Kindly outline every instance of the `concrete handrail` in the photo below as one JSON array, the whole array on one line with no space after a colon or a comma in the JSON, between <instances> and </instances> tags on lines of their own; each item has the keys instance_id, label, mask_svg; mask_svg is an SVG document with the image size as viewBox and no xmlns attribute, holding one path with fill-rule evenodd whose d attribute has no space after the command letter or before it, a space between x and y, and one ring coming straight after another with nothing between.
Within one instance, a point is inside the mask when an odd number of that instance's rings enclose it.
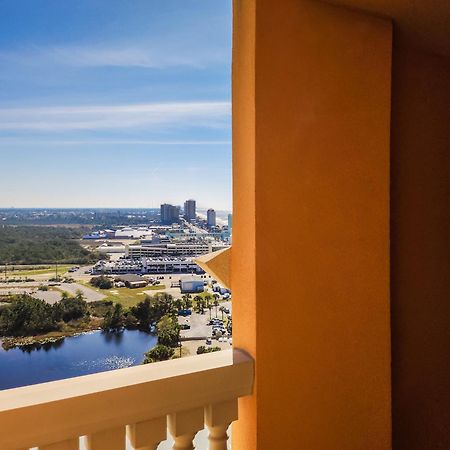
<instances>
[{"instance_id":1,"label":"concrete handrail","mask_svg":"<svg viewBox=\"0 0 450 450\"><path fill-rule=\"evenodd\" d=\"M22 449L38 446L42 448L59 443L57 448L78 448L78 437L87 436L87 447L92 450L124 448L126 425L130 439L135 448L156 448L157 443L166 439L166 426L182 449L184 441L191 445L196 432L207 424L211 433L221 434L214 440L226 442L226 430L230 423L237 419L237 398L251 394L253 383L253 360L242 351L235 349L174 360L156 363L8 390L0 391L0 450ZM142 439L149 442L142 446Z\"/></svg>"}]
</instances>

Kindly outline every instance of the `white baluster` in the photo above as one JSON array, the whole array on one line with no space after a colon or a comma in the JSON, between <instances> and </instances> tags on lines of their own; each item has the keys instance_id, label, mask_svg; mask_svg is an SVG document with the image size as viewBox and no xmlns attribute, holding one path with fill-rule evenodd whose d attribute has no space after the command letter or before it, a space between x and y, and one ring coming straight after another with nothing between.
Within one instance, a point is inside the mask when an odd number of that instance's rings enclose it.
<instances>
[{"instance_id":1,"label":"white baluster","mask_svg":"<svg viewBox=\"0 0 450 450\"><path fill-rule=\"evenodd\" d=\"M168 428L175 442L172 450L193 450L194 448L193 441L198 431L204 428L204 408L196 408L196 409L174 413L168 416Z\"/></svg>"},{"instance_id":2,"label":"white baluster","mask_svg":"<svg viewBox=\"0 0 450 450\"><path fill-rule=\"evenodd\" d=\"M105 430L86 436L86 450L125 450L125 426L124 426L114 428Z\"/></svg>"},{"instance_id":3,"label":"white baluster","mask_svg":"<svg viewBox=\"0 0 450 450\"><path fill-rule=\"evenodd\" d=\"M127 434L131 444L135 450L156 450L160 442L167 439L167 423L166 416L146 421L127 426Z\"/></svg>"},{"instance_id":4,"label":"white baluster","mask_svg":"<svg viewBox=\"0 0 450 450\"><path fill-rule=\"evenodd\" d=\"M42 446L39 447L39 450L79 450L79 438L73 438L75 439L71 439L55 443Z\"/></svg>"},{"instance_id":5,"label":"white baluster","mask_svg":"<svg viewBox=\"0 0 450 450\"><path fill-rule=\"evenodd\" d=\"M227 443L228 439L227 430L232 422L238 419L238 399L211 405L205 406L205 422L209 430L209 436L210 450L227 450Z\"/></svg>"}]
</instances>

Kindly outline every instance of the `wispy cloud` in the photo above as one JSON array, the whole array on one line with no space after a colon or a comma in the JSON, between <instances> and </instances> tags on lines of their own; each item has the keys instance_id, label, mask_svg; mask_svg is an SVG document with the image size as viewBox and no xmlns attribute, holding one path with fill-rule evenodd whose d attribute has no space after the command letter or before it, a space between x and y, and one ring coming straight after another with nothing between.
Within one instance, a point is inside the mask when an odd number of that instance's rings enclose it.
<instances>
[{"instance_id":1,"label":"wispy cloud","mask_svg":"<svg viewBox=\"0 0 450 450\"><path fill-rule=\"evenodd\" d=\"M0 108L0 131L34 131L57 132L75 130L101 130L143 128L147 129L154 128L192 127L215 128L228 126L231 113L231 106L229 102L170 102L164 103L129 104L117 105L62 106L19 108Z\"/></svg>"},{"instance_id":2,"label":"wispy cloud","mask_svg":"<svg viewBox=\"0 0 450 450\"><path fill-rule=\"evenodd\" d=\"M54 66L91 67L127 67L155 69L161 69L175 67L186 67L203 68L211 64L228 63L229 56L226 49L211 47L203 45L200 50L198 45L190 45L177 41L176 45L169 42L161 43L154 41L150 43L129 44L89 45L69 45L38 47L34 46L13 51L0 52L0 63L11 65L50 67Z\"/></svg>"},{"instance_id":3,"label":"wispy cloud","mask_svg":"<svg viewBox=\"0 0 450 450\"><path fill-rule=\"evenodd\" d=\"M231 145L231 141L227 140L171 140L121 139L85 139L81 140L77 139L69 140L49 140L33 139L11 138L4 138L0 137L0 145L9 145L46 146L67 146L90 145L109 145L127 145L158 146L162 145L175 146L197 146L201 145L210 146L214 146Z\"/></svg>"}]
</instances>

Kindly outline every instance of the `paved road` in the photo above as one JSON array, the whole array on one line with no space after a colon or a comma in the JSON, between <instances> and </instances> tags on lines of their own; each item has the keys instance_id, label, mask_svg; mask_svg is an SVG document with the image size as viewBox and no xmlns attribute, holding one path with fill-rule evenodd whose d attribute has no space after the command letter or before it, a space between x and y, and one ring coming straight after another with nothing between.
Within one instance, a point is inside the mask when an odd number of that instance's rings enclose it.
<instances>
[{"instance_id":1,"label":"paved road","mask_svg":"<svg viewBox=\"0 0 450 450\"><path fill-rule=\"evenodd\" d=\"M61 301L61 292L57 291L39 291L39 290L33 293L33 297L41 299L50 304L52 304L57 303L60 299Z\"/></svg>"},{"instance_id":2,"label":"paved road","mask_svg":"<svg viewBox=\"0 0 450 450\"><path fill-rule=\"evenodd\" d=\"M69 284L62 284L59 288L70 293L71 294L76 295L77 291L81 291L83 295L85 300L88 302L98 301L104 299L106 296L92 289L80 284L76 283L71 283Z\"/></svg>"}]
</instances>

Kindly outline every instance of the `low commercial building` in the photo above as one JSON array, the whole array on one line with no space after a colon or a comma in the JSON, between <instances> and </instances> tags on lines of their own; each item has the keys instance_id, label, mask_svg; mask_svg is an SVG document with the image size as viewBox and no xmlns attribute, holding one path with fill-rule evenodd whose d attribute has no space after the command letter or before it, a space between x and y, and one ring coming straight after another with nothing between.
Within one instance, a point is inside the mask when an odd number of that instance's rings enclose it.
<instances>
[{"instance_id":1,"label":"low commercial building","mask_svg":"<svg viewBox=\"0 0 450 450\"><path fill-rule=\"evenodd\" d=\"M116 282L123 282L127 288L140 288L145 287L148 285L148 281L144 278L138 275L130 274L128 275L122 275L118 277L114 278Z\"/></svg>"},{"instance_id":2,"label":"low commercial building","mask_svg":"<svg viewBox=\"0 0 450 450\"><path fill-rule=\"evenodd\" d=\"M138 245L130 245L126 247L125 254L126 258L135 259L147 257L162 257L166 256L170 257L193 256L197 256L209 253L226 248L227 248L227 245L219 241L215 241L205 242L202 241L198 242L189 242L169 243Z\"/></svg>"},{"instance_id":3,"label":"low commercial building","mask_svg":"<svg viewBox=\"0 0 450 450\"><path fill-rule=\"evenodd\" d=\"M204 284L202 280L182 280L180 283L180 287L181 293L199 293L204 291Z\"/></svg>"},{"instance_id":4,"label":"low commercial building","mask_svg":"<svg viewBox=\"0 0 450 450\"><path fill-rule=\"evenodd\" d=\"M105 262L102 264L98 263L93 267L92 272L93 275L125 274L134 274L138 275L147 274L184 273L189 273L202 274L205 272L194 262L193 258L167 258L150 258L128 259L122 258L116 261Z\"/></svg>"}]
</instances>

